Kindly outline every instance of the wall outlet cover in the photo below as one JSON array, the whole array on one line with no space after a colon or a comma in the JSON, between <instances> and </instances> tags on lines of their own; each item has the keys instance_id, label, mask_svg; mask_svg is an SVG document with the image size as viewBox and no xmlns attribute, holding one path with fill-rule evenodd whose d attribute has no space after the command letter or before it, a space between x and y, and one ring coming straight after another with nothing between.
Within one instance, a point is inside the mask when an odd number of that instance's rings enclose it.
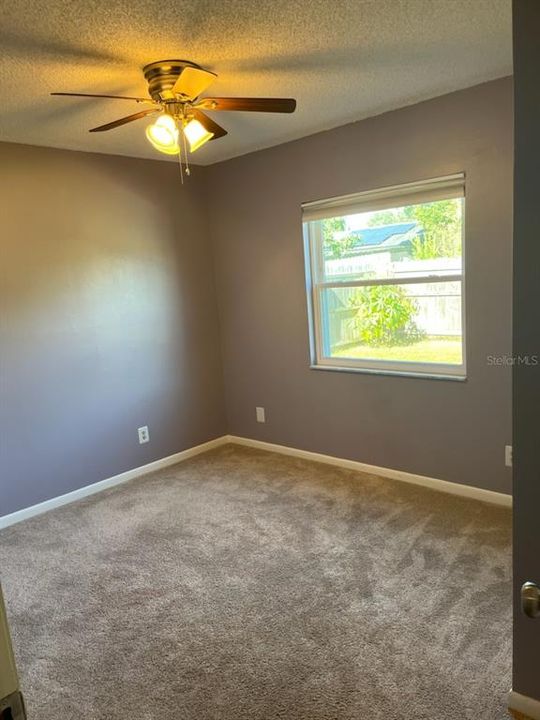
<instances>
[{"instance_id":1,"label":"wall outlet cover","mask_svg":"<svg viewBox=\"0 0 540 720\"><path fill-rule=\"evenodd\" d=\"M148 426L145 426L138 428L138 432L139 444L141 444L148 443L150 438L149 437L149 431Z\"/></svg>"},{"instance_id":2,"label":"wall outlet cover","mask_svg":"<svg viewBox=\"0 0 540 720\"><path fill-rule=\"evenodd\" d=\"M512 467L513 463L512 450L512 446L510 445L506 445L505 448L505 465L508 467Z\"/></svg>"},{"instance_id":3,"label":"wall outlet cover","mask_svg":"<svg viewBox=\"0 0 540 720\"><path fill-rule=\"evenodd\" d=\"M257 422L261 423L265 423L265 408L263 407L256 407L256 418Z\"/></svg>"}]
</instances>

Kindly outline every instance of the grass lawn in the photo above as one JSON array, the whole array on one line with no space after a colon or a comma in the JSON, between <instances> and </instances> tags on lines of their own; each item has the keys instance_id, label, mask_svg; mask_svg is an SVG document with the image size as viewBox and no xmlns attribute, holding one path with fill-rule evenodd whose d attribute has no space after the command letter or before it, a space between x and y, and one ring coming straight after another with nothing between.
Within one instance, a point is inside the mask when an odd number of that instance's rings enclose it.
<instances>
[{"instance_id":1,"label":"grass lawn","mask_svg":"<svg viewBox=\"0 0 540 720\"><path fill-rule=\"evenodd\" d=\"M453 364L461 364L462 356L461 341L457 339L428 338L422 341L409 345L387 347L383 346L374 347L367 345L354 345L334 350L331 357L339 357L420 362L431 362Z\"/></svg>"}]
</instances>

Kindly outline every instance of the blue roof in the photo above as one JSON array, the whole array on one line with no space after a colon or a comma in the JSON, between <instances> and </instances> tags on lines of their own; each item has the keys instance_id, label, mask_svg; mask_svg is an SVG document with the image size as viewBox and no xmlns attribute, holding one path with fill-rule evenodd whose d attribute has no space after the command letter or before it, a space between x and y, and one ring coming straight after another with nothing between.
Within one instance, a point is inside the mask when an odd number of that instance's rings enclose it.
<instances>
[{"instance_id":1,"label":"blue roof","mask_svg":"<svg viewBox=\"0 0 540 720\"><path fill-rule=\"evenodd\" d=\"M350 234L357 237L359 242L356 246L373 246L380 245L394 235L399 235L407 233L415 227L418 223L414 222L392 224L379 227L370 227L363 229L351 231Z\"/></svg>"}]
</instances>

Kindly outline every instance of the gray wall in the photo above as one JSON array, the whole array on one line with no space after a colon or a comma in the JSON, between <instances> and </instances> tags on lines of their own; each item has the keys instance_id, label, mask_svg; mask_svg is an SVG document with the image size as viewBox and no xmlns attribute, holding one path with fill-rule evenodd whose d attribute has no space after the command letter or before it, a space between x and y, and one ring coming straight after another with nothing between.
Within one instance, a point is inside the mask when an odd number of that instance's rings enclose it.
<instances>
[{"instance_id":1,"label":"gray wall","mask_svg":"<svg viewBox=\"0 0 540 720\"><path fill-rule=\"evenodd\" d=\"M246 436L509 493L511 472L504 466L504 445L511 442L510 367L488 367L487 356L511 354L512 112L512 80L503 79L209 167L210 218L217 273L229 433ZM468 380L464 383L310 370L300 206L302 202L457 172L467 172L466 248ZM255 405L267 408L267 424L255 423Z\"/></svg>"},{"instance_id":2,"label":"gray wall","mask_svg":"<svg viewBox=\"0 0 540 720\"><path fill-rule=\"evenodd\" d=\"M505 444L511 442L510 367L488 367L486 357L511 353L512 85L507 78L206 168L199 168L182 188L175 164L0 144L0 194L2 205L0 283L2 319L0 515L53 497L228 432L506 492L510 491L510 475L503 462ZM468 381L464 383L310 370L300 206L305 201L465 170L467 174L467 269ZM152 442L139 446L135 428L148 423ZM255 405L266 406L267 424L255 423ZM219 291L215 296L208 222ZM216 307L220 313L221 347Z\"/></svg>"},{"instance_id":3,"label":"gray wall","mask_svg":"<svg viewBox=\"0 0 540 720\"><path fill-rule=\"evenodd\" d=\"M181 188L175 164L3 144L0 148L1 252L1 439L0 516L209 440L226 432L215 294L201 176L198 172ZM148 424L152 442L139 446L136 428Z\"/></svg>"},{"instance_id":4,"label":"gray wall","mask_svg":"<svg viewBox=\"0 0 540 720\"><path fill-rule=\"evenodd\" d=\"M514 353L516 357L540 356L540 235L539 230L538 173L540 166L540 86L537 78L540 65L540 4L535 0L515 0L514 5L515 130L514 299ZM532 580L540 585L540 446L539 441L540 365L519 364L515 366L513 377L514 385L513 411L514 427L514 663L513 690L540 700L540 619L532 620L521 614L520 587L525 580Z\"/></svg>"}]
</instances>

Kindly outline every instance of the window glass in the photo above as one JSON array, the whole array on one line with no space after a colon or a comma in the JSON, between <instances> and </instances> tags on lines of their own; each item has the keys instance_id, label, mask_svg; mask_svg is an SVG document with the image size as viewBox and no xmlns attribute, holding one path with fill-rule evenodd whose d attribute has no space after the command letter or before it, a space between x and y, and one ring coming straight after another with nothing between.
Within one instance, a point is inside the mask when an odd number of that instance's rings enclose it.
<instances>
[{"instance_id":1,"label":"window glass","mask_svg":"<svg viewBox=\"0 0 540 720\"><path fill-rule=\"evenodd\" d=\"M464 202L463 191L457 198L454 190L451 197L369 210L369 197L362 196L361 211L338 215L329 211L329 216L305 220L310 270L308 280L309 300L312 307L312 343L315 353L314 364L329 366L463 375L465 370L463 319L463 222Z\"/></svg>"}]
</instances>

